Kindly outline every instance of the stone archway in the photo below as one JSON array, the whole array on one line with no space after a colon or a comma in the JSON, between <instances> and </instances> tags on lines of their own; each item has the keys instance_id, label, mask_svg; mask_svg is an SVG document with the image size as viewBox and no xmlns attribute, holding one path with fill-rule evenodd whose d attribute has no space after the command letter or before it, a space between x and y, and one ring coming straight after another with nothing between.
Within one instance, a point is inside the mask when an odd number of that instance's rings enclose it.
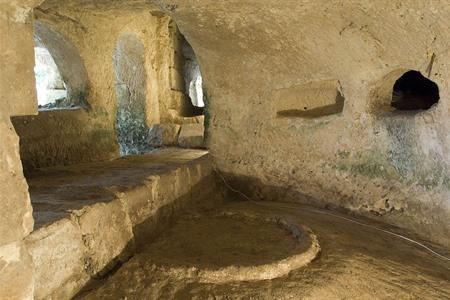
<instances>
[{"instance_id":1,"label":"stone archway","mask_svg":"<svg viewBox=\"0 0 450 300\"><path fill-rule=\"evenodd\" d=\"M86 69L82 59L78 52L78 50L71 41L42 21L36 20L34 26L34 38L36 46L37 47L45 48L51 56L67 88L67 95L66 106L77 106L88 107L89 105L87 101L88 87L88 78Z\"/></svg>"}]
</instances>

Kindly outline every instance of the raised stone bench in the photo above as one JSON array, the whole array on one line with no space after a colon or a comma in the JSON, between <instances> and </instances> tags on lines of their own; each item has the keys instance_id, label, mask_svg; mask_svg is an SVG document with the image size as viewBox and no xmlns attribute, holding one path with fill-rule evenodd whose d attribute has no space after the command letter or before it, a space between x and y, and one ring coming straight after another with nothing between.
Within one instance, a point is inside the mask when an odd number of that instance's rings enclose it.
<instances>
[{"instance_id":1,"label":"raised stone bench","mask_svg":"<svg viewBox=\"0 0 450 300\"><path fill-rule=\"evenodd\" d=\"M34 294L36 299L50 298L57 299L72 298L90 279L100 277L121 261L128 260L141 236L147 238L165 225L180 208L198 201L213 201L216 187L211 165L206 151L196 150L166 149L146 155L122 158L114 161L40 170L29 177L30 193L33 205L37 229L26 240L27 246L35 265L35 287Z\"/></svg>"}]
</instances>

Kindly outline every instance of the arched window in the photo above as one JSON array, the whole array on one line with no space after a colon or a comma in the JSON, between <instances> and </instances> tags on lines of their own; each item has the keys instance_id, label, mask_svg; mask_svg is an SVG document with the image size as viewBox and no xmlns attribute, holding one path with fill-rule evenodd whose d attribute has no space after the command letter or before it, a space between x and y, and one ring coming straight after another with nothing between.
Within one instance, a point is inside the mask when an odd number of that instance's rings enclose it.
<instances>
[{"instance_id":1,"label":"arched window","mask_svg":"<svg viewBox=\"0 0 450 300\"><path fill-rule=\"evenodd\" d=\"M56 64L55 63L53 58L47 49L43 47L35 47L35 66L34 70L36 79L36 86L38 102L38 106L40 109L44 108L61 107L67 105L67 92L66 85L63 80Z\"/></svg>"},{"instance_id":2,"label":"arched window","mask_svg":"<svg viewBox=\"0 0 450 300\"><path fill-rule=\"evenodd\" d=\"M425 77L420 72L411 70L403 74L395 83L393 87L391 106L398 110L425 110L430 108L439 101L439 89L436 83Z\"/></svg>"},{"instance_id":3,"label":"arched window","mask_svg":"<svg viewBox=\"0 0 450 300\"><path fill-rule=\"evenodd\" d=\"M49 26L49 25L37 20L34 27L35 51L35 66L36 84L38 99L38 104L40 109L64 108L77 107L87 107L87 92L88 86L87 73L83 62L76 47L64 36Z\"/></svg>"}]
</instances>

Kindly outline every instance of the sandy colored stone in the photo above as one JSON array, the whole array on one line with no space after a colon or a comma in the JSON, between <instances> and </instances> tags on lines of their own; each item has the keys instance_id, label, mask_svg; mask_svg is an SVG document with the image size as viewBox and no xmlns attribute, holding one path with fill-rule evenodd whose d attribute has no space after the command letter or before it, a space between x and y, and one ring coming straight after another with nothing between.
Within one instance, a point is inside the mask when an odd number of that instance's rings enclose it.
<instances>
[{"instance_id":1,"label":"sandy colored stone","mask_svg":"<svg viewBox=\"0 0 450 300\"><path fill-rule=\"evenodd\" d=\"M391 1L292 1L284 2L269 0L256 4L252 1L216 1L213 8L208 0L198 1L194 4L180 0L170 1L155 1L172 16L195 51L200 63L208 95L208 146L219 169L240 179L260 197L265 195L256 192L263 186L271 186L278 192L304 195L317 205L329 205L343 208L413 230L424 238L449 246L450 216L450 159L449 135L450 129L448 75L450 71L448 43L450 33L446 20L450 18L450 11L445 1L427 2L414 1L399 5ZM275 91L283 89L293 90L310 82L339 81L345 102L342 113L316 118L278 118ZM393 114L388 112L394 83L404 70L419 70L439 86L441 101L429 110L410 114ZM310 92L300 90L297 96L300 100ZM304 202L305 197L295 196L290 200ZM385 201L386 208L379 207L380 201ZM261 182L258 188L252 182Z\"/></svg>"},{"instance_id":2,"label":"sandy colored stone","mask_svg":"<svg viewBox=\"0 0 450 300\"><path fill-rule=\"evenodd\" d=\"M119 37L125 33L135 34L145 47L144 69L147 77L145 106L147 123L194 123L200 119L187 114L186 95L180 89L179 52L181 31L196 52L203 73L207 103L205 123L208 135L208 144L215 167L255 200L293 201L343 209L407 229L410 234L450 247L450 147L449 64L450 14L447 1L308 1L225 1L144 0L122 1L98 0L69 1L48 0L32 12L32 7L44 1L15 1L2 1L0 8L0 86L5 103L0 112L0 205L0 244L3 261L11 262L0 276L0 288L12 286L6 297L30 298L34 280L21 242L33 229L32 211L20 163L27 169L118 157L115 121L117 108L115 79L112 58ZM442 289L448 281L438 263L418 280L416 273L430 265L428 260L412 265L403 260L404 253L384 251L386 244L378 241L380 246L368 249L365 243L347 252L366 254L349 257L348 253L335 252L327 266L338 265L326 276L313 271L322 285L291 295L314 298L373 298L374 285L378 292L395 290L394 295L381 294L401 299L419 295L425 298L449 298L448 292ZM41 113L36 117L22 116L13 121L21 141L21 158L19 154L19 141L10 121L11 116L36 114L33 66L33 12L35 18L51 27L71 42L85 68L89 84L84 95L90 110ZM118 200L87 207L77 214L89 260L89 272L96 275L121 254L132 237L132 226L123 203ZM395 80L407 70L418 70L439 86L440 102L427 111L393 112L390 103ZM277 100L285 101L289 111L305 102L314 109L330 105L337 81L344 101L342 109L326 115L278 117ZM173 204L174 195L185 194L186 171L160 177L163 186L157 190L157 206ZM193 126L181 129L179 144L185 147L203 147L203 132ZM274 298L289 295L284 285L271 284L245 288L246 296L251 297L261 288ZM389 283L396 281L399 269L405 282L420 282L400 291ZM217 294L240 296L234 286L218 287ZM342 232L355 233L353 224L327 236L333 241ZM346 243L327 248L337 251L358 242L349 238ZM351 290L345 285L355 276L360 278ZM287 90L287 100L279 99L275 91ZM212 288L206 287L198 296L207 299ZM180 287L169 298L186 294L187 290ZM311 276L297 276L305 281L291 281L309 284ZM136 214L135 221L148 213L138 205L141 216ZM320 83L316 89L304 88L312 83ZM291 213L301 212L300 207L290 207ZM24 275L11 285L18 272ZM421 256L408 251L419 262ZM423 286L433 286L423 293Z\"/></svg>"},{"instance_id":3,"label":"sandy colored stone","mask_svg":"<svg viewBox=\"0 0 450 300\"><path fill-rule=\"evenodd\" d=\"M137 186L124 192L119 193L120 200L127 209L127 214L128 214L133 228L148 219L154 211L154 200L157 181L153 180L154 176L150 176L146 181L144 185Z\"/></svg>"},{"instance_id":4,"label":"sandy colored stone","mask_svg":"<svg viewBox=\"0 0 450 300\"><path fill-rule=\"evenodd\" d=\"M154 147L168 146L172 146L177 145L178 141L179 132L181 127L177 124L155 124L150 127L149 131L150 141L150 145Z\"/></svg>"},{"instance_id":5,"label":"sandy colored stone","mask_svg":"<svg viewBox=\"0 0 450 300\"><path fill-rule=\"evenodd\" d=\"M24 244L20 242L16 242L0 246L0 299L9 300L25 299L29 300L33 299L33 290L34 286L33 273L34 268L32 260Z\"/></svg>"},{"instance_id":6,"label":"sandy colored stone","mask_svg":"<svg viewBox=\"0 0 450 300\"><path fill-rule=\"evenodd\" d=\"M265 218L252 214L240 214L233 212L225 212L220 214L207 216L186 215L178 219L173 227L167 230L166 238L158 238L154 243L146 245L141 251L148 255L158 267L174 276L205 283L213 283L220 284L234 282L266 280L284 276L292 271L306 266L319 254L320 248L316 236L307 228L279 218Z\"/></svg>"},{"instance_id":7,"label":"sandy colored stone","mask_svg":"<svg viewBox=\"0 0 450 300\"><path fill-rule=\"evenodd\" d=\"M9 115L24 115L37 113L37 101L33 101L36 97L36 93L34 75L33 69L34 65L34 54L33 31L32 24L33 20L32 7L39 1L29 1L25 2L17 1L2 1L0 9L0 69L2 73L0 84L0 89L4 98L3 112Z\"/></svg>"},{"instance_id":8,"label":"sandy colored stone","mask_svg":"<svg viewBox=\"0 0 450 300\"><path fill-rule=\"evenodd\" d=\"M450 296L448 264L413 244L406 241L345 220L339 216L323 215L329 210L319 210L293 203L269 202L230 201L224 207L216 206L216 211L235 211L248 215L261 214L267 218L276 217L294 224L298 223L314 229L320 243L321 253L307 266L290 271L289 275L277 279L257 281L236 281L225 283L199 282L196 278L198 271L213 274L231 265L247 267L266 261L271 262L296 252L289 237L259 224L237 222L221 222L210 217L211 209L192 221L182 218L155 241L146 245L130 260L104 283L86 293L84 299L135 298L139 299L156 298L178 299L181 295L191 299L219 298L246 299L371 299L388 298L405 299L412 298L435 299L446 299ZM378 227L376 222L360 218L359 222Z\"/></svg>"},{"instance_id":9,"label":"sandy colored stone","mask_svg":"<svg viewBox=\"0 0 450 300\"><path fill-rule=\"evenodd\" d=\"M19 152L19 140L9 119L0 112L0 202L3 208L0 211L0 246L4 244L9 244L15 241L21 240L32 231L33 227L32 209L28 192L28 186L23 175Z\"/></svg>"},{"instance_id":10,"label":"sandy colored stone","mask_svg":"<svg viewBox=\"0 0 450 300\"><path fill-rule=\"evenodd\" d=\"M204 142L204 125L202 124L184 124L181 128L180 134L178 139L178 143L180 147L187 148L203 148L205 147Z\"/></svg>"},{"instance_id":11,"label":"sandy colored stone","mask_svg":"<svg viewBox=\"0 0 450 300\"><path fill-rule=\"evenodd\" d=\"M277 112L278 116L304 117L311 118L343 112L342 111L344 104L344 98L342 97L340 83L336 80L327 80L325 81L312 82L301 85L294 86L284 89L276 90L274 93L274 105Z\"/></svg>"},{"instance_id":12,"label":"sandy colored stone","mask_svg":"<svg viewBox=\"0 0 450 300\"><path fill-rule=\"evenodd\" d=\"M28 236L26 241L28 250L33 259L35 270L35 277L34 295L35 299L45 299L55 293L61 295L73 295L88 281L89 277L86 272L84 264L86 257L85 250L85 245L83 244L82 235L77 223L72 220L66 218L39 229Z\"/></svg>"},{"instance_id":13,"label":"sandy colored stone","mask_svg":"<svg viewBox=\"0 0 450 300\"><path fill-rule=\"evenodd\" d=\"M109 203L101 203L89 206L80 211L75 212L78 216L78 220L82 235L83 242L86 249L86 270L92 277L107 271L113 266L115 261L128 256L133 243L133 234L130 220L121 202L117 200Z\"/></svg>"},{"instance_id":14,"label":"sandy colored stone","mask_svg":"<svg viewBox=\"0 0 450 300\"><path fill-rule=\"evenodd\" d=\"M24 116L13 120L22 141L23 163L26 169L109 159L119 156L116 137L117 90L114 66L111 62L119 40L123 34L135 35L145 47L143 69L145 73L145 105L147 125L158 124L180 124L192 122L192 106L183 91L172 90L171 80L176 80L181 88L184 87L180 43L181 35L176 26L170 26L171 18L160 13L152 13L147 10L118 12L113 10L102 11L109 17L104 18L92 12L72 10L56 13L47 10L53 4L46 1L35 13L37 28L36 35L46 43L51 53L62 66L70 91L88 110L56 110L49 112L40 112L37 117ZM25 37L30 47L15 46L15 48L22 49L32 56L32 22L28 26L29 34ZM28 106L33 106L35 114L37 105L36 96L32 95L17 95L17 99L27 99ZM33 63L29 64L27 79L34 84ZM173 141L169 138L168 145L176 145ZM115 20L115 26L111 26L110 18ZM68 16L74 22L68 22L64 16ZM16 101L15 106L23 105L21 101ZM57 39L58 35L62 37L66 42ZM54 134L41 136L42 132ZM60 51L67 48L71 51Z\"/></svg>"}]
</instances>

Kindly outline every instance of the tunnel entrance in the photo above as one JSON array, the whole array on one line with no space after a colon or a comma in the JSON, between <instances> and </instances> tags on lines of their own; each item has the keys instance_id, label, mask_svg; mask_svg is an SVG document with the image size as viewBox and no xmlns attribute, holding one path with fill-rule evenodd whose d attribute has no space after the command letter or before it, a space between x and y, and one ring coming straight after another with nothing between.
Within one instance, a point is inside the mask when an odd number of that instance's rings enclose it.
<instances>
[{"instance_id":1,"label":"tunnel entrance","mask_svg":"<svg viewBox=\"0 0 450 300\"><path fill-rule=\"evenodd\" d=\"M144 46L135 34L128 33L122 35L118 40L113 60L116 78L116 87L115 85L117 103L116 126L120 155L140 154L149 150L149 144L148 127L146 121L146 74L144 64Z\"/></svg>"},{"instance_id":2,"label":"tunnel entrance","mask_svg":"<svg viewBox=\"0 0 450 300\"><path fill-rule=\"evenodd\" d=\"M393 89L391 106L400 111L415 110L426 110L430 108L439 101L439 89L436 83L427 78L417 71L412 70L403 74L395 83Z\"/></svg>"}]
</instances>

